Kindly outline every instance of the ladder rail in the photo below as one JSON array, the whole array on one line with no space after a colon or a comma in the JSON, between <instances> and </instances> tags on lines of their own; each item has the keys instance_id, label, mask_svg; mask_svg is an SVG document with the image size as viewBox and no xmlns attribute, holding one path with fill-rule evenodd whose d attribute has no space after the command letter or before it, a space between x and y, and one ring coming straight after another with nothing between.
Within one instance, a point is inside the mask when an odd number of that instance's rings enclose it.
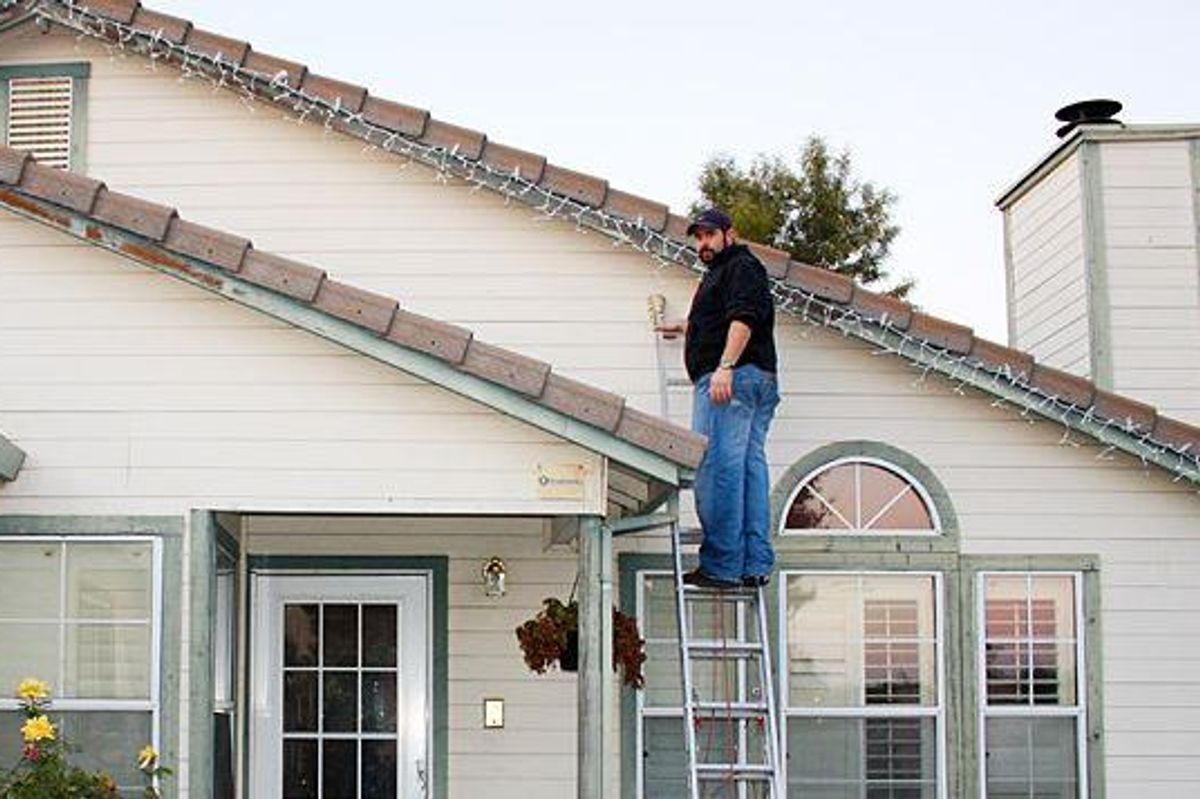
<instances>
[{"instance_id":1,"label":"ladder rail","mask_svg":"<svg viewBox=\"0 0 1200 799\"><path fill-rule=\"evenodd\" d=\"M781 783L781 741L782 729L779 723L776 693L769 646L769 628L767 610L766 586L759 586L757 590L758 600L758 621L760 642L763 647L763 655L761 659L762 690L765 695L768 716L766 733L769 758L774 767L770 780L772 798L782 799L786 796L785 787Z\"/></svg>"},{"instance_id":2,"label":"ladder rail","mask_svg":"<svg viewBox=\"0 0 1200 799\"><path fill-rule=\"evenodd\" d=\"M685 736L688 755L688 780L691 799L700 799L699 777L696 754L695 706L692 686L690 660L688 652L688 641L689 629L686 602L684 595L682 547L679 534L679 503L678 492L671 492L668 502L669 511L674 520L671 524L677 618L680 646L680 662L682 677L682 690L684 709Z\"/></svg>"}]
</instances>

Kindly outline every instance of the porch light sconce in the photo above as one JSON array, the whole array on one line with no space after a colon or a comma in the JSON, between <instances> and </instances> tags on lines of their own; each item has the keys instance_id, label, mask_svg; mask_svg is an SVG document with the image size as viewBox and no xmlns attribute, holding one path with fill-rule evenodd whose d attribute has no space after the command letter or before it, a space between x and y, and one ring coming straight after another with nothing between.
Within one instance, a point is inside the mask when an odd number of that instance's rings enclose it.
<instances>
[{"instance_id":1,"label":"porch light sconce","mask_svg":"<svg viewBox=\"0 0 1200 799\"><path fill-rule=\"evenodd\" d=\"M506 565L500 557L493 557L484 562L481 572L485 595L491 597L501 597L505 595Z\"/></svg>"}]
</instances>

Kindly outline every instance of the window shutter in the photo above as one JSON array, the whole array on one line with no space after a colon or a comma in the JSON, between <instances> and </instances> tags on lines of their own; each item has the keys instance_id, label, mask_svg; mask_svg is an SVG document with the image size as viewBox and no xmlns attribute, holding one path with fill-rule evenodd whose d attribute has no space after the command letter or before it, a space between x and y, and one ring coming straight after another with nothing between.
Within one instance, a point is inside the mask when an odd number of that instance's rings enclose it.
<instances>
[{"instance_id":1,"label":"window shutter","mask_svg":"<svg viewBox=\"0 0 1200 799\"><path fill-rule=\"evenodd\" d=\"M71 135L72 77L40 77L12 78L9 82L9 95L7 144L14 148L29 151L41 164L66 169L70 164Z\"/></svg>"}]
</instances>

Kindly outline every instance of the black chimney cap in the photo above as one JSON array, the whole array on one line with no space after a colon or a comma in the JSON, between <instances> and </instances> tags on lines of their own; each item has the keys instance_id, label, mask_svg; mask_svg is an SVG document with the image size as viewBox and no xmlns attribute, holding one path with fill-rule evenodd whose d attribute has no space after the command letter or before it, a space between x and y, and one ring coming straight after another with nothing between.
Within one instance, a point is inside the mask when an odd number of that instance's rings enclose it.
<instances>
[{"instance_id":1,"label":"black chimney cap","mask_svg":"<svg viewBox=\"0 0 1200 799\"><path fill-rule=\"evenodd\" d=\"M1091 99L1070 104L1059 109L1055 115L1056 119L1066 123L1057 130L1056 134L1059 138L1063 138L1072 130L1080 124L1120 124L1115 115L1121 111L1123 106L1120 102L1109 99Z\"/></svg>"}]
</instances>

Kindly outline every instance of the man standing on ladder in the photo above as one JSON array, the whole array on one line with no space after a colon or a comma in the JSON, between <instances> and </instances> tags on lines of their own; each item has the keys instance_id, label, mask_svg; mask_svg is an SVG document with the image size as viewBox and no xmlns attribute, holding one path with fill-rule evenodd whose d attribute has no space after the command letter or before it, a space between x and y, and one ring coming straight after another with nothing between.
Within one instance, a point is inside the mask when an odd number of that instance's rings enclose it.
<instances>
[{"instance_id":1,"label":"man standing on ladder","mask_svg":"<svg viewBox=\"0 0 1200 799\"><path fill-rule=\"evenodd\" d=\"M686 232L695 239L698 255L708 268L695 293L687 319L661 323L660 332L685 334L685 367L694 387L692 429L707 436L709 445L695 476L694 497L703 533L699 567L683 576L686 584L708 588L758 587L767 583L775 561L770 538L769 474L764 443L779 399L774 331L774 306L765 268L746 246L737 242L730 217L718 208L710 208L697 215Z\"/></svg>"}]
</instances>

